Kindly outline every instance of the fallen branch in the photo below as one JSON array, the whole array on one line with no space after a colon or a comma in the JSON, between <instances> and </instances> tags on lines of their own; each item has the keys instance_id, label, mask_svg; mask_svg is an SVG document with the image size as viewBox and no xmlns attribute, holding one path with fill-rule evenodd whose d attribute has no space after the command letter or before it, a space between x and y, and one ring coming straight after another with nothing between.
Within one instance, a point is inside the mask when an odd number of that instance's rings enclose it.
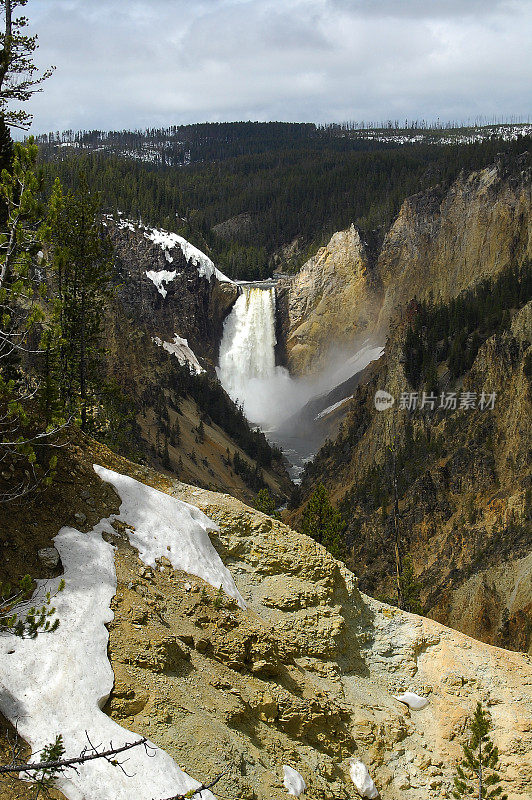
<instances>
[{"instance_id":1,"label":"fallen branch","mask_svg":"<svg viewBox=\"0 0 532 800\"><path fill-rule=\"evenodd\" d=\"M191 790L184 795L180 794L174 795L171 797L163 799L166 800L190 800L205 791L209 790L215 786L227 773L223 772L214 779L211 783L207 784L203 784L195 789L196 790Z\"/></svg>"},{"instance_id":2,"label":"fallen branch","mask_svg":"<svg viewBox=\"0 0 532 800\"><path fill-rule=\"evenodd\" d=\"M32 762L24 764L6 765L0 766L0 774L26 773L48 771L54 772L70 768L74 768L78 765L89 761L103 758L114 766L121 766L118 761L111 760L112 757L142 745L148 750L150 746L145 737L135 742L129 743L119 748L111 748L105 751L99 751L93 748L91 752L81 754L74 758L43 762Z\"/></svg>"}]
</instances>

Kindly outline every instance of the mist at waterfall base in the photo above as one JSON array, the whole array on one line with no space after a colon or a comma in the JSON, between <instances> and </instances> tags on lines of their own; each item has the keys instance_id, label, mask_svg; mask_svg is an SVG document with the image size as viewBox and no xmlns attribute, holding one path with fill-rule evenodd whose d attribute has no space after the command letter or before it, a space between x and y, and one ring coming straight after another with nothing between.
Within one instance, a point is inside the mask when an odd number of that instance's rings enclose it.
<instances>
[{"instance_id":1,"label":"mist at waterfall base","mask_svg":"<svg viewBox=\"0 0 532 800\"><path fill-rule=\"evenodd\" d=\"M275 365L275 289L271 284L263 287L248 285L244 286L225 322L219 357L218 376L226 391L237 404L241 405L248 420L262 429L271 442L281 446L293 467L292 477L297 477L306 462L324 441L323 424L318 424L318 413L328 406L327 397L331 391L361 371L372 361L380 357L384 349L377 344L366 341L348 351L331 351L326 369L311 378L294 378L285 367ZM323 396L323 405L312 402ZM313 416L309 420L308 407L310 402ZM300 424L299 416L305 417L304 424Z\"/></svg>"}]
</instances>

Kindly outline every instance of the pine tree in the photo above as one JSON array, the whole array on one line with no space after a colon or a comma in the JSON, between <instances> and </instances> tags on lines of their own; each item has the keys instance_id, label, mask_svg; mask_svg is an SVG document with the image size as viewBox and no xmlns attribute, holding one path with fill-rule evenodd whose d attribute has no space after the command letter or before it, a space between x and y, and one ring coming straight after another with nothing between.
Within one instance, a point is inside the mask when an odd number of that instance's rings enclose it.
<instances>
[{"instance_id":1,"label":"pine tree","mask_svg":"<svg viewBox=\"0 0 532 800\"><path fill-rule=\"evenodd\" d=\"M411 556L408 554L402 558L402 564L401 573L399 578L401 587L402 609L412 613L421 615L423 611L420 599L420 585L416 580Z\"/></svg>"},{"instance_id":2,"label":"pine tree","mask_svg":"<svg viewBox=\"0 0 532 800\"><path fill-rule=\"evenodd\" d=\"M198 438L200 443L204 442L205 438L205 430L204 425L202 420L201 419L196 429L197 431Z\"/></svg>"},{"instance_id":3,"label":"pine tree","mask_svg":"<svg viewBox=\"0 0 532 800\"><path fill-rule=\"evenodd\" d=\"M52 329L44 327L44 315L40 302L39 267L39 254L42 240L40 203L38 198L41 186L36 170L37 147L31 140L25 145L18 143L14 146L11 168L2 170L0 185L0 196L2 200L5 223L0 230L0 413L0 462L21 467L27 477L7 492L0 495L1 500L14 499L32 491L42 482L47 482L57 459L44 453L50 442L48 435L60 421L46 411L45 420L39 419L38 406L42 393L33 376L26 375L20 367L22 360L30 351L34 361L38 361L38 336L40 330L47 339L47 346L51 346ZM50 394L50 387L46 387L45 394Z\"/></svg>"},{"instance_id":4,"label":"pine tree","mask_svg":"<svg viewBox=\"0 0 532 800\"><path fill-rule=\"evenodd\" d=\"M0 8L4 8L5 28L0 34L0 115L7 125L27 130L32 120L32 115L23 110L8 110L9 103L13 101L26 102L37 92L41 91L41 85L53 73L53 67L40 74L33 60L33 55L37 47L37 36L28 36L23 32L29 22L24 15L13 19L13 13L17 7L24 7L29 0L0 0Z\"/></svg>"},{"instance_id":5,"label":"pine tree","mask_svg":"<svg viewBox=\"0 0 532 800\"><path fill-rule=\"evenodd\" d=\"M170 443L173 447L177 447L180 442L180 429L179 420L176 418L173 425L170 429L170 434L169 439Z\"/></svg>"},{"instance_id":6,"label":"pine tree","mask_svg":"<svg viewBox=\"0 0 532 800\"><path fill-rule=\"evenodd\" d=\"M37 605L38 589L34 594L35 586L30 576L26 574L15 587L0 582L0 633L11 633L21 638L35 639L39 633L55 631L59 625L59 619L55 616L56 610L52 603L56 595L52 596L50 591L39 598L43 605ZM61 579L56 593L63 592L66 583ZM35 604L30 605L32 594Z\"/></svg>"},{"instance_id":7,"label":"pine tree","mask_svg":"<svg viewBox=\"0 0 532 800\"><path fill-rule=\"evenodd\" d=\"M171 469L171 463L168 444L168 437L169 436L165 435L164 448L162 458L162 463L163 467L167 469Z\"/></svg>"},{"instance_id":8,"label":"pine tree","mask_svg":"<svg viewBox=\"0 0 532 800\"><path fill-rule=\"evenodd\" d=\"M397 596L397 604L399 608L403 608L403 600L401 579L402 579L401 537L399 521L400 517L399 508L398 471L398 444L396 434L392 432L390 427L389 432L390 444L387 446L391 456L390 462L391 474L391 480L393 495L392 521L393 525L393 543L395 566L395 573Z\"/></svg>"},{"instance_id":9,"label":"pine tree","mask_svg":"<svg viewBox=\"0 0 532 800\"><path fill-rule=\"evenodd\" d=\"M346 525L340 513L331 503L325 486L321 482L310 497L303 514L301 532L314 539L325 547L336 557L341 558L345 550L343 535Z\"/></svg>"},{"instance_id":10,"label":"pine tree","mask_svg":"<svg viewBox=\"0 0 532 800\"><path fill-rule=\"evenodd\" d=\"M13 158L13 142L10 135L9 129L5 122L4 117L0 114L0 174L5 169L10 170ZM7 208L3 198L0 198L0 224L3 228L7 221Z\"/></svg>"},{"instance_id":11,"label":"pine tree","mask_svg":"<svg viewBox=\"0 0 532 800\"><path fill-rule=\"evenodd\" d=\"M276 503L274 499L267 488L263 488L258 492L255 504L256 509L269 516L276 517Z\"/></svg>"},{"instance_id":12,"label":"pine tree","mask_svg":"<svg viewBox=\"0 0 532 800\"><path fill-rule=\"evenodd\" d=\"M2 171L0 187L0 196L5 209L6 221L5 226L0 235L0 289L3 306L11 301L16 305L19 297L31 298L34 292L32 270L36 262L36 256L41 244L39 227L41 222L38 196L41 186L36 171L37 147L31 139L27 145L16 144L10 168ZM16 348L6 331L13 321L13 309L7 311L3 310L3 315L7 314L10 319L2 324L2 350ZM16 340L19 334L15 333Z\"/></svg>"},{"instance_id":13,"label":"pine tree","mask_svg":"<svg viewBox=\"0 0 532 800\"><path fill-rule=\"evenodd\" d=\"M64 194L60 182L56 180L49 204L47 238L52 250L52 263L59 302L59 325L61 332L61 368L64 400L67 407L79 415L82 428L87 428L89 410L97 405L95 398L98 381L98 365L101 342L102 316L109 286L112 250L109 241L98 219L100 204L100 198L89 191L85 177L81 173L77 189Z\"/></svg>"},{"instance_id":14,"label":"pine tree","mask_svg":"<svg viewBox=\"0 0 532 800\"><path fill-rule=\"evenodd\" d=\"M502 794L501 779L497 771L499 759L498 749L492 743L489 736L490 720L487 712L483 709L482 704L478 701L470 729L470 743L463 745L464 757L457 768L457 775L454 780L455 786L453 793L454 798L476 798L480 800L490 800L495 797L499 800L507 800L507 795Z\"/></svg>"},{"instance_id":15,"label":"pine tree","mask_svg":"<svg viewBox=\"0 0 532 800\"><path fill-rule=\"evenodd\" d=\"M428 394L437 395L439 389L438 374L436 365L433 357L431 356L428 362L425 372L425 384Z\"/></svg>"}]
</instances>

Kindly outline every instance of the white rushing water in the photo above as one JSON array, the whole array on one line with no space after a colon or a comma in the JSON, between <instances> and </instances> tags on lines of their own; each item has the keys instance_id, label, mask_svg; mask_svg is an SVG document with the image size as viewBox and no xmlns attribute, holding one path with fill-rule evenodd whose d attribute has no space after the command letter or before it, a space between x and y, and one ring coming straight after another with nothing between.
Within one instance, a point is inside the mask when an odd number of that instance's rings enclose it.
<instances>
[{"instance_id":1,"label":"white rushing water","mask_svg":"<svg viewBox=\"0 0 532 800\"><path fill-rule=\"evenodd\" d=\"M242 405L246 417L252 422L266 428L274 426L282 419L287 417L297 406L290 402L285 391L292 382L287 369L275 365L275 290L271 285L261 288L251 285L243 285L242 291L225 322L220 352L218 373L221 383L234 401Z\"/></svg>"},{"instance_id":2,"label":"white rushing water","mask_svg":"<svg viewBox=\"0 0 532 800\"><path fill-rule=\"evenodd\" d=\"M276 332L276 304L275 289L269 281L261 285L245 284L224 324L219 360L218 377L231 398L242 407L247 419L265 432L272 443L281 446L295 470L293 476L301 472L304 464L316 451L323 442L324 432L317 423L328 413L339 407L352 393L352 389L346 389L346 398L335 396L333 402L328 398L331 391L364 369L369 363L382 355L383 347L368 341L353 343L353 347L342 351L332 349L327 367L318 374L311 377L292 377L286 368L276 365L275 360ZM307 404L316 400L319 406L311 412L309 428Z\"/></svg>"},{"instance_id":3,"label":"white rushing water","mask_svg":"<svg viewBox=\"0 0 532 800\"><path fill-rule=\"evenodd\" d=\"M233 308L225 324L220 354L220 371L228 387L234 391L241 390L248 379L272 377L275 366L274 348L276 343L275 330L275 293L273 288L263 289L251 287L244 287Z\"/></svg>"}]
</instances>

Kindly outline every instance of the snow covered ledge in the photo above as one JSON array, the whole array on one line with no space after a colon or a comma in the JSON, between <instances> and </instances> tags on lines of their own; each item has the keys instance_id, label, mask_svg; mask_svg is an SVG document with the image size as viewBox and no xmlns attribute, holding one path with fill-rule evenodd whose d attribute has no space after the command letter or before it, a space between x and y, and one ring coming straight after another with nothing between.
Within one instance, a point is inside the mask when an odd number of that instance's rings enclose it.
<instances>
[{"instance_id":1,"label":"snow covered ledge","mask_svg":"<svg viewBox=\"0 0 532 800\"><path fill-rule=\"evenodd\" d=\"M108 632L105 625L114 618L109 606L116 591L114 548L101 537L109 528L110 519L99 522L90 533L82 533L70 527L62 528L54 540L64 567L65 590L57 596L56 606L61 625L54 633L42 635L33 640L22 640L10 635L0 637L0 709L35 751L54 740L56 735L63 734L67 757L78 755L87 744L86 733L95 744L119 746L140 739L112 720L101 711L113 687L114 676L107 656ZM207 531L218 529L199 509L118 473L95 466L98 475L113 485L122 499L119 517L134 528L130 533L130 540L144 563L151 565L164 554L174 566L202 578L215 587L220 586L243 607L244 602L209 539ZM78 770L58 778L57 787L71 800L151 800L189 791L201 785L182 771L168 754L154 745L154 756L149 757L141 746L128 752L127 770L130 777L104 760L97 760L81 765ZM56 591L60 578L39 582L47 590ZM211 791L203 791L199 797L203 800L215 800Z\"/></svg>"},{"instance_id":2,"label":"snow covered ledge","mask_svg":"<svg viewBox=\"0 0 532 800\"><path fill-rule=\"evenodd\" d=\"M188 340L181 337L175 333L173 342L165 342L159 337L153 337L152 340L156 345L161 347L169 353L174 355L182 366L189 365L190 369L196 374L201 374L205 372L194 353L188 344Z\"/></svg>"}]
</instances>

